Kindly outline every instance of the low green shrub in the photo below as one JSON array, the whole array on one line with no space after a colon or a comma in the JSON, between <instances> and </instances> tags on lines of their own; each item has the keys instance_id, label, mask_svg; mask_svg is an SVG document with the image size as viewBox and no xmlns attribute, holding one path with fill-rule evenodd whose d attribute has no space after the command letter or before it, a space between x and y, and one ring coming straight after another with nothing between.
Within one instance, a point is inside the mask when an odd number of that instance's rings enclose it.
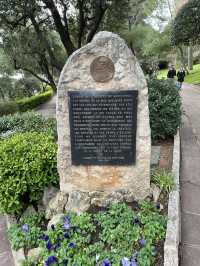
<instances>
[{"instance_id":1,"label":"low green shrub","mask_svg":"<svg viewBox=\"0 0 200 266\"><path fill-rule=\"evenodd\" d=\"M14 113L19 111L20 112L24 112L28 110L32 109L43 103L47 101L53 96L53 91L51 90L49 90L45 92L28 98L24 98L19 100L14 101L10 101L0 102L0 116L1 116Z\"/></svg>"},{"instance_id":2,"label":"low green shrub","mask_svg":"<svg viewBox=\"0 0 200 266\"><path fill-rule=\"evenodd\" d=\"M167 172L164 170L159 169L154 171L151 176L151 182L158 186L161 190L162 191L168 193L174 188L175 184L174 177L171 173Z\"/></svg>"},{"instance_id":3,"label":"low green shrub","mask_svg":"<svg viewBox=\"0 0 200 266\"><path fill-rule=\"evenodd\" d=\"M56 130L56 119L52 118L46 118L41 115L34 112L26 112L24 113L18 113L11 115L4 116L0 117L0 138L7 134L5 133L8 132L23 132L21 133L28 132L47 132L55 136L57 135Z\"/></svg>"},{"instance_id":4,"label":"low green shrub","mask_svg":"<svg viewBox=\"0 0 200 266\"><path fill-rule=\"evenodd\" d=\"M51 185L49 184L56 185L58 181L57 165L56 161L57 145L55 144L53 136L46 133L23 133L17 134L10 138L0 141L0 210L2 213L15 214L20 214L27 203L34 203L39 200L43 192L44 187Z\"/></svg>"},{"instance_id":5,"label":"low green shrub","mask_svg":"<svg viewBox=\"0 0 200 266\"><path fill-rule=\"evenodd\" d=\"M165 80L151 79L148 80L149 96L149 102L150 120L151 132L153 140L158 139L165 139L169 137L173 137L177 132L178 127L181 125L181 118L182 114L181 103L181 98L179 94L179 90L175 84L174 80L169 79Z\"/></svg>"}]
</instances>

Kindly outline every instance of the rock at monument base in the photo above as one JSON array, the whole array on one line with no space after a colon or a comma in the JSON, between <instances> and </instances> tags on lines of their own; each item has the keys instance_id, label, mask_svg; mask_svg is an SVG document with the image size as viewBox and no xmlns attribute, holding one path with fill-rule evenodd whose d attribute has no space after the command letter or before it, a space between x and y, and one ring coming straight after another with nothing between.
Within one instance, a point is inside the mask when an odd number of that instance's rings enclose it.
<instances>
[{"instance_id":1,"label":"rock at monument base","mask_svg":"<svg viewBox=\"0 0 200 266\"><path fill-rule=\"evenodd\" d=\"M50 221L49 222L47 228L48 230L52 228L50 227L53 225L59 224L57 223L61 222L65 215L61 213L59 214L54 215Z\"/></svg>"},{"instance_id":2,"label":"rock at monument base","mask_svg":"<svg viewBox=\"0 0 200 266\"><path fill-rule=\"evenodd\" d=\"M39 247L37 248L35 248L28 251L28 255L29 259L30 257L34 259L36 262L40 257L40 255L43 249Z\"/></svg>"},{"instance_id":3,"label":"rock at monument base","mask_svg":"<svg viewBox=\"0 0 200 266\"><path fill-rule=\"evenodd\" d=\"M59 189L55 187L51 186L47 187L44 190L42 201L43 204L45 208L47 207L51 199L54 198L59 191Z\"/></svg>"},{"instance_id":4,"label":"rock at monument base","mask_svg":"<svg viewBox=\"0 0 200 266\"><path fill-rule=\"evenodd\" d=\"M62 192L58 192L55 197L51 199L46 209L46 211L45 215L46 219L51 219L53 215L58 214L60 214L64 212L65 206L67 203L68 199L68 195Z\"/></svg>"},{"instance_id":5,"label":"rock at monument base","mask_svg":"<svg viewBox=\"0 0 200 266\"><path fill-rule=\"evenodd\" d=\"M74 191L70 193L69 192L69 196L68 201L65 207L65 210L68 211L72 211L77 213L81 213L88 210L90 208L91 202L90 198L88 194L89 193L86 193L78 191Z\"/></svg>"},{"instance_id":6,"label":"rock at monument base","mask_svg":"<svg viewBox=\"0 0 200 266\"><path fill-rule=\"evenodd\" d=\"M79 211L86 210L90 203L99 206L105 206L112 202L131 201L144 198L149 195L150 189L150 170L151 148L151 137L149 121L148 98L148 89L144 75L137 60L125 43L118 35L108 32L100 32L94 38L92 42L73 53L68 60L61 74L58 87L57 110L58 144L58 168L60 179L60 188L62 192L70 195L65 210L71 209ZM132 91L134 90L138 91L137 122L136 145L136 164L120 165L72 165L71 144L70 135L69 102L68 92L85 92L83 91L99 92L126 91ZM106 82L96 82L91 73L91 66L95 59L102 56L107 57L113 62L115 71Z\"/></svg>"}]
</instances>

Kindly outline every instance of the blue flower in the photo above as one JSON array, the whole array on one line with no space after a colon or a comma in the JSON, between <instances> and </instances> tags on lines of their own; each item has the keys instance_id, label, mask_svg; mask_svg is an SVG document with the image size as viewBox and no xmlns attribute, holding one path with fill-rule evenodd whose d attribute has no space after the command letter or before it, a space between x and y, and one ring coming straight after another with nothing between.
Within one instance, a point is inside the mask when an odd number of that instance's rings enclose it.
<instances>
[{"instance_id":1,"label":"blue flower","mask_svg":"<svg viewBox=\"0 0 200 266\"><path fill-rule=\"evenodd\" d=\"M69 216L65 216L64 218L64 222L69 223L71 222L71 218Z\"/></svg>"},{"instance_id":2,"label":"blue flower","mask_svg":"<svg viewBox=\"0 0 200 266\"><path fill-rule=\"evenodd\" d=\"M46 244L46 248L50 251L53 247L53 243L52 245L51 241L48 241Z\"/></svg>"},{"instance_id":3,"label":"blue flower","mask_svg":"<svg viewBox=\"0 0 200 266\"><path fill-rule=\"evenodd\" d=\"M145 245L146 247L146 240L144 239L140 239L139 242L140 245L144 247Z\"/></svg>"},{"instance_id":4,"label":"blue flower","mask_svg":"<svg viewBox=\"0 0 200 266\"><path fill-rule=\"evenodd\" d=\"M131 261L130 266L138 266L138 265L135 259L131 259Z\"/></svg>"},{"instance_id":5,"label":"blue flower","mask_svg":"<svg viewBox=\"0 0 200 266\"><path fill-rule=\"evenodd\" d=\"M72 243L69 243L68 247L71 248L75 248L76 246L76 244L71 242Z\"/></svg>"},{"instance_id":6,"label":"blue flower","mask_svg":"<svg viewBox=\"0 0 200 266\"><path fill-rule=\"evenodd\" d=\"M47 260L46 260L44 265L47 266L49 266L57 262L59 260L54 256L49 256Z\"/></svg>"},{"instance_id":7,"label":"blue flower","mask_svg":"<svg viewBox=\"0 0 200 266\"><path fill-rule=\"evenodd\" d=\"M111 262L107 259L106 259L102 262L102 266L112 266Z\"/></svg>"},{"instance_id":8,"label":"blue flower","mask_svg":"<svg viewBox=\"0 0 200 266\"><path fill-rule=\"evenodd\" d=\"M66 231L64 234L64 238L66 239L69 238L69 235Z\"/></svg>"},{"instance_id":9,"label":"blue flower","mask_svg":"<svg viewBox=\"0 0 200 266\"><path fill-rule=\"evenodd\" d=\"M29 225L27 224L25 224L21 227L22 231L27 232L29 231Z\"/></svg>"},{"instance_id":10,"label":"blue flower","mask_svg":"<svg viewBox=\"0 0 200 266\"><path fill-rule=\"evenodd\" d=\"M63 226L64 226L64 229L68 229L67 230L71 228L71 224L67 222L65 222Z\"/></svg>"},{"instance_id":11,"label":"blue flower","mask_svg":"<svg viewBox=\"0 0 200 266\"><path fill-rule=\"evenodd\" d=\"M130 266L131 264L130 259L129 259L125 257L121 260L121 265L124 266Z\"/></svg>"},{"instance_id":12,"label":"blue flower","mask_svg":"<svg viewBox=\"0 0 200 266\"><path fill-rule=\"evenodd\" d=\"M159 210L161 208L160 203L156 203L155 206L155 208Z\"/></svg>"},{"instance_id":13,"label":"blue flower","mask_svg":"<svg viewBox=\"0 0 200 266\"><path fill-rule=\"evenodd\" d=\"M55 225L52 224L51 227L52 230L55 230Z\"/></svg>"},{"instance_id":14,"label":"blue flower","mask_svg":"<svg viewBox=\"0 0 200 266\"><path fill-rule=\"evenodd\" d=\"M44 234L38 238L42 239L40 240L48 241L49 240L49 236Z\"/></svg>"}]
</instances>

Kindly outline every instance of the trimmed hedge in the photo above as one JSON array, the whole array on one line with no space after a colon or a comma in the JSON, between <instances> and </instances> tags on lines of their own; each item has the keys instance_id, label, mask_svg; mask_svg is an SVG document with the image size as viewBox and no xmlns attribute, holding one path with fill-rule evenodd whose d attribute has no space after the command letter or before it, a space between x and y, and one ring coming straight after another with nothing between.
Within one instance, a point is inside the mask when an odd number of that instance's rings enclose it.
<instances>
[{"instance_id":1,"label":"trimmed hedge","mask_svg":"<svg viewBox=\"0 0 200 266\"><path fill-rule=\"evenodd\" d=\"M0 213L15 214L20 214L27 205L36 203L41 197L46 186L58 184L57 159L56 160L57 149L57 145L55 142L53 137L46 133L29 132L27 133L17 134L10 138L0 141Z\"/></svg>"},{"instance_id":2,"label":"trimmed hedge","mask_svg":"<svg viewBox=\"0 0 200 266\"><path fill-rule=\"evenodd\" d=\"M182 106L181 99L179 92L180 91L175 84L174 80L170 79L163 80L153 79L148 80L149 96L149 104L150 120L151 132L152 140L162 139L166 139L169 137L173 137L177 132L178 127L181 125L182 110Z\"/></svg>"},{"instance_id":3,"label":"trimmed hedge","mask_svg":"<svg viewBox=\"0 0 200 266\"><path fill-rule=\"evenodd\" d=\"M24 112L28 110L32 109L45 102L49 100L53 95L53 90L49 90L45 92L38 95L27 98L22 99L14 101L0 102L0 116L6 115L8 114L12 114L16 112Z\"/></svg>"}]
</instances>

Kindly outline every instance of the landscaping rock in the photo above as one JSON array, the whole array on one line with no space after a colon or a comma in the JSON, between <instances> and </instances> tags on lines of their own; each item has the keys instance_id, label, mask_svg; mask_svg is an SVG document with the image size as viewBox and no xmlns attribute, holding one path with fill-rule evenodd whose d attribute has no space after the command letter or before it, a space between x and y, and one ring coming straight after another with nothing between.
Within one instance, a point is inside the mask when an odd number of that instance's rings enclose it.
<instances>
[{"instance_id":1,"label":"landscaping rock","mask_svg":"<svg viewBox=\"0 0 200 266\"><path fill-rule=\"evenodd\" d=\"M90 198L88 194L88 193L78 191L74 191L70 193L69 192L69 196L68 201L65 208L66 211L73 211L77 213L80 213L86 211L90 208L91 203Z\"/></svg>"},{"instance_id":2,"label":"landscaping rock","mask_svg":"<svg viewBox=\"0 0 200 266\"><path fill-rule=\"evenodd\" d=\"M31 204L24 212L21 217L21 218L25 218L24 217L32 215L37 213L35 209Z\"/></svg>"},{"instance_id":3,"label":"landscaping rock","mask_svg":"<svg viewBox=\"0 0 200 266\"><path fill-rule=\"evenodd\" d=\"M161 193L161 189L157 186L155 184L151 184L151 192L153 197L153 201L156 202L157 202L159 198Z\"/></svg>"},{"instance_id":4,"label":"landscaping rock","mask_svg":"<svg viewBox=\"0 0 200 266\"><path fill-rule=\"evenodd\" d=\"M64 193L59 191L54 198L51 199L47 207L46 211L46 215L45 215L47 219L51 219L53 216L54 215L63 213L68 200L68 195Z\"/></svg>"},{"instance_id":5,"label":"landscaping rock","mask_svg":"<svg viewBox=\"0 0 200 266\"><path fill-rule=\"evenodd\" d=\"M62 214L58 214L54 216L53 217L49 222L47 227L48 231L51 227L51 225L55 225L59 223L64 217L66 215Z\"/></svg>"},{"instance_id":6,"label":"landscaping rock","mask_svg":"<svg viewBox=\"0 0 200 266\"><path fill-rule=\"evenodd\" d=\"M89 193L89 195L91 198L91 205L94 205L100 207L106 207L110 204L113 203L122 202L124 200L124 196L122 192L122 191L118 192L113 192L109 194L108 193L98 192L93 192Z\"/></svg>"},{"instance_id":7,"label":"landscaping rock","mask_svg":"<svg viewBox=\"0 0 200 266\"><path fill-rule=\"evenodd\" d=\"M55 187L51 186L50 186L46 188L45 189L43 195L42 202L45 207L46 209L51 199L54 198L59 191L59 189Z\"/></svg>"},{"instance_id":8,"label":"landscaping rock","mask_svg":"<svg viewBox=\"0 0 200 266\"><path fill-rule=\"evenodd\" d=\"M40 258L40 254L42 250L43 249L39 247L37 248L36 248L29 250L28 255L28 257L34 258L35 262L36 261Z\"/></svg>"}]
</instances>

